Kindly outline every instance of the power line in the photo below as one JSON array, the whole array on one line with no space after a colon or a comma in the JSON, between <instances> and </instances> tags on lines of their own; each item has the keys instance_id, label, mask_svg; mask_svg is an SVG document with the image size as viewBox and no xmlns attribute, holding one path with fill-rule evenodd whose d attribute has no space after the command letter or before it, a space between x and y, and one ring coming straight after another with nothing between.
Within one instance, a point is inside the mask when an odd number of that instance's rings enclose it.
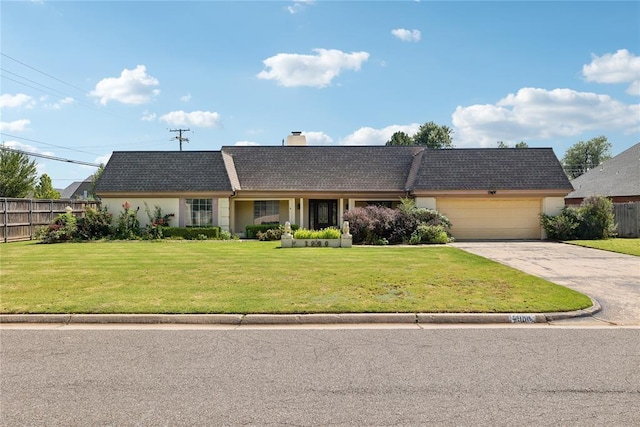
<instances>
[{"instance_id":1,"label":"power line","mask_svg":"<svg viewBox=\"0 0 640 427\"><path fill-rule=\"evenodd\" d=\"M53 144L47 143L40 141L26 138L1 132L0 133L1 135L22 140L54 147L63 149L71 151L75 151L81 153L99 156L99 154L94 153L75 149L57 145Z\"/></svg>"},{"instance_id":2,"label":"power line","mask_svg":"<svg viewBox=\"0 0 640 427\"><path fill-rule=\"evenodd\" d=\"M102 165L94 163L75 160L68 159L36 153L30 152L25 151L2 146L1 150L4 150L17 153L24 154L30 156L48 159L51 160L64 162L69 163L82 165L95 167L99 167Z\"/></svg>"},{"instance_id":3,"label":"power line","mask_svg":"<svg viewBox=\"0 0 640 427\"><path fill-rule=\"evenodd\" d=\"M27 64L1 52L0 51L0 55L1 55L28 68L33 70L50 78L82 92L82 93L86 93L86 90L55 77L47 73Z\"/></svg>"}]
</instances>

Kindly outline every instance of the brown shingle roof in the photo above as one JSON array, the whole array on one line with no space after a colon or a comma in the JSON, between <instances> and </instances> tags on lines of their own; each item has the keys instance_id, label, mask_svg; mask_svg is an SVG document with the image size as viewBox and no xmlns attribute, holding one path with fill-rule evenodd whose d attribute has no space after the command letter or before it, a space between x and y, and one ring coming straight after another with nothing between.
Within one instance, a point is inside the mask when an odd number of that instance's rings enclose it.
<instances>
[{"instance_id":1,"label":"brown shingle roof","mask_svg":"<svg viewBox=\"0 0 640 427\"><path fill-rule=\"evenodd\" d=\"M412 190L494 190L573 189L552 149L548 148L471 148L469 149L431 149L424 152Z\"/></svg>"},{"instance_id":2,"label":"brown shingle roof","mask_svg":"<svg viewBox=\"0 0 640 427\"><path fill-rule=\"evenodd\" d=\"M241 190L270 191L404 191L407 179L415 154L423 148L416 147L351 146L265 146L261 147L222 147L223 152L232 156Z\"/></svg>"},{"instance_id":3,"label":"brown shingle roof","mask_svg":"<svg viewBox=\"0 0 640 427\"><path fill-rule=\"evenodd\" d=\"M113 192L177 192L200 191L231 191L231 185L224 166L221 153L217 151L181 151L177 152L139 151L130 152L114 152L109 160L99 181L96 186L96 193Z\"/></svg>"},{"instance_id":4,"label":"brown shingle roof","mask_svg":"<svg viewBox=\"0 0 640 427\"><path fill-rule=\"evenodd\" d=\"M246 190L251 191L339 191L348 192L371 191L395 191L498 190L529 190L560 189L570 191L572 187L552 149L548 148L504 149L430 149L412 146L263 146L259 147L223 147L221 151L202 151L156 152L150 151L114 152L96 188L96 193L121 192L170 192Z\"/></svg>"}]
</instances>

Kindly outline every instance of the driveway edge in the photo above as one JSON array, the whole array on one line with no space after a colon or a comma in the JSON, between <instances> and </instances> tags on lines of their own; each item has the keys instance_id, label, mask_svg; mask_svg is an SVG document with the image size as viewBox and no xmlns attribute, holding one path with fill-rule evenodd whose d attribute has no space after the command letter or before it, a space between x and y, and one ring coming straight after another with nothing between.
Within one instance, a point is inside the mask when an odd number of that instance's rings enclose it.
<instances>
[{"instance_id":1,"label":"driveway edge","mask_svg":"<svg viewBox=\"0 0 640 427\"><path fill-rule=\"evenodd\" d=\"M201 324L238 325L294 325L317 324L438 324L547 323L551 321L573 318L591 316L601 310L601 306L595 299L591 298L593 306L575 311L547 313L347 313L325 314L198 314L0 314L0 324L18 323L51 324Z\"/></svg>"}]
</instances>

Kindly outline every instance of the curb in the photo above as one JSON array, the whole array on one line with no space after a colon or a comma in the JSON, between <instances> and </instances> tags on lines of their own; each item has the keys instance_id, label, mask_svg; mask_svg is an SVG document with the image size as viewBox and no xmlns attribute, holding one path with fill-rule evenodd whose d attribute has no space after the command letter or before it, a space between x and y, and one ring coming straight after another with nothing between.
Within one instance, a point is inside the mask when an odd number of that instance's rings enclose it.
<instances>
[{"instance_id":1,"label":"curb","mask_svg":"<svg viewBox=\"0 0 640 427\"><path fill-rule=\"evenodd\" d=\"M0 324L17 323L52 324L169 324L238 325L298 325L321 324L464 324L547 323L551 321L591 316L601 310L601 306L595 299L591 298L593 306L585 309L567 312L541 313L349 313L327 314L207 314L17 314L0 314Z\"/></svg>"}]
</instances>

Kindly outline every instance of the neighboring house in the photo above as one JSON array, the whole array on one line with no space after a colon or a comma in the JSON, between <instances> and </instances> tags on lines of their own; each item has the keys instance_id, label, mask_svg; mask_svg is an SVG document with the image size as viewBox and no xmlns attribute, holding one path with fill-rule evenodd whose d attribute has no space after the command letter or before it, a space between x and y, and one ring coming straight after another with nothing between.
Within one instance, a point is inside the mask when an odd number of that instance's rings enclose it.
<instances>
[{"instance_id":1,"label":"neighboring house","mask_svg":"<svg viewBox=\"0 0 640 427\"><path fill-rule=\"evenodd\" d=\"M239 235L244 235L246 225L289 221L302 227L317 229L340 225L342 214L350 208L372 204L395 206L404 197L414 198L418 206L437 210L448 216L453 223L452 234L458 239L540 239L544 236L539 221L540 212L556 216L564 205L564 198L572 188L555 154L549 148L505 149L430 149L413 146L266 146L244 147L234 146L215 151L145 152L113 152L95 189L104 204L116 217L122 210L122 204L127 200L134 208L140 208L139 218L142 224L146 224L145 201L150 210L159 205L163 212L176 214L170 225L183 227L215 225Z\"/></svg>"},{"instance_id":2,"label":"neighboring house","mask_svg":"<svg viewBox=\"0 0 640 427\"><path fill-rule=\"evenodd\" d=\"M88 200L91 195L91 191L92 183L90 179L83 181L76 181L71 184L61 191L61 199L82 200Z\"/></svg>"},{"instance_id":3,"label":"neighboring house","mask_svg":"<svg viewBox=\"0 0 640 427\"><path fill-rule=\"evenodd\" d=\"M596 196L604 196L609 198L615 203L620 203L640 201L640 142L623 152L573 180L572 183L575 190L566 196L565 201L567 205L579 205L585 197Z\"/></svg>"}]
</instances>

